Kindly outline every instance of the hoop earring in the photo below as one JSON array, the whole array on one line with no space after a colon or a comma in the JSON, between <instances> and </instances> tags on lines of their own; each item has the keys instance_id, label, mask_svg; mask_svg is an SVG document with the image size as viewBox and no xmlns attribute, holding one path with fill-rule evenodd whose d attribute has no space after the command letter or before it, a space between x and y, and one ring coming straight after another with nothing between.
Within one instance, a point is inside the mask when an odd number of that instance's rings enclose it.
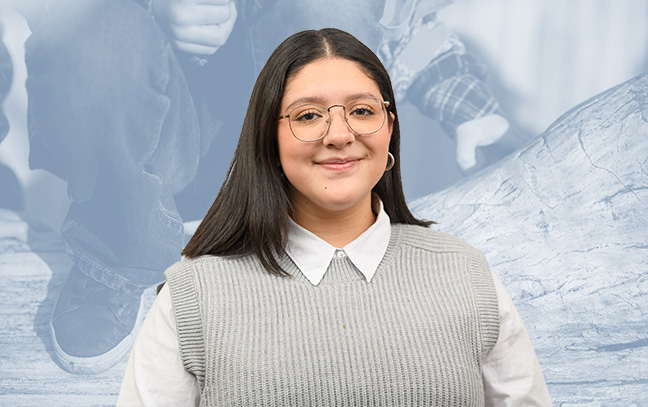
<instances>
[{"instance_id":1,"label":"hoop earring","mask_svg":"<svg viewBox=\"0 0 648 407\"><path fill-rule=\"evenodd\" d=\"M395 159L391 152L388 152L388 164L385 170L386 171L390 171L388 170L392 169L395 164Z\"/></svg>"}]
</instances>

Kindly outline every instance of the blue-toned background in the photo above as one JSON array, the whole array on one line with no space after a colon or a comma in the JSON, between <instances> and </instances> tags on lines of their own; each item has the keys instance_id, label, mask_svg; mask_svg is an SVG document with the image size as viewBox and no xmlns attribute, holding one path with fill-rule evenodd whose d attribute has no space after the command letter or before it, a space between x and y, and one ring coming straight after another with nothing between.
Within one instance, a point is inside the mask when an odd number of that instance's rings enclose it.
<instances>
[{"instance_id":1,"label":"blue-toned background","mask_svg":"<svg viewBox=\"0 0 648 407\"><path fill-rule=\"evenodd\" d=\"M402 136L401 163L407 198L418 213L440 223L436 228L459 236L483 250L515 302L534 342L555 406L648 406L648 79L640 74L648 69L648 3L642 0L456 0L455 4L439 8L432 25L446 27L416 43L415 52L393 46L405 68L390 65L390 72L409 85L422 67L450 50L469 62L453 71L444 64L441 77L420 86L430 94L416 98L409 94L398 104ZM236 27L225 45L201 67L187 55L169 59L156 31L111 31L113 21L142 28L134 0L116 0L100 14L71 0L48 9L49 15L34 13L30 25L6 4L0 5L0 21L8 54L0 53L0 72L11 60L12 76L0 75L0 97L9 128L3 141L4 121L0 121L0 264L0 405L114 405L127 358L106 372L81 377L64 372L53 362L49 322L56 298L74 261L92 256L112 272L133 277L133 284L148 286L160 280L162 269L176 259L183 240L216 194L233 150L254 74L270 50L291 31L335 24L351 31L377 50L381 31L375 23L384 11L379 7L341 13L342 4L326 4L315 19L290 17L281 7L304 14L286 1L277 0L261 19L253 20L255 10L242 10ZM457 95L451 90L466 82L488 92L479 101L493 100L499 105L476 114L505 116L510 127L499 141L477 150L476 166L463 170L457 160L457 125L468 121L471 110L457 119L444 103L432 103L430 95ZM154 207L178 222L171 228L161 227ZM61 235L62 224L67 232L69 257ZM88 243L100 236L102 251ZM452 82L452 78L468 74L471 79ZM162 77L170 77L161 98ZM154 294L148 291L144 303L149 306ZM186 84L175 73L184 72ZM160 117L167 126L155 126Z\"/></svg>"}]
</instances>

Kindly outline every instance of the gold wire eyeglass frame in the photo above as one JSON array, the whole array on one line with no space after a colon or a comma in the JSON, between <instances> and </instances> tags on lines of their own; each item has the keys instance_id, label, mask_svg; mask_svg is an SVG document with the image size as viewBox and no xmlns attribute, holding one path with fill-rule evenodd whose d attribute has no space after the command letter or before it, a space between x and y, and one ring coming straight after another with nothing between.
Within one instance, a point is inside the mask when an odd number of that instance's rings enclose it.
<instances>
[{"instance_id":1,"label":"gold wire eyeglass frame","mask_svg":"<svg viewBox=\"0 0 648 407\"><path fill-rule=\"evenodd\" d=\"M383 113L383 119L381 125L376 130L369 132L358 132L352 128L347 119L347 110L345 105L338 104L332 105L327 108L321 105L313 104L313 106L320 107L328 112L328 120L326 121L327 125L322 135L316 139L310 140L305 140L298 137L295 133L292 127L292 122L289 120L289 125L292 135L298 140L304 142L315 142L320 140L326 136L330 127L331 119L331 115L330 110L335 107L341 107L344 112L344 122L351 131L358 135L367 135L375 133L381 130L384 125L387 115L387 108L391 103L388 101L382 101L381 105ZM294 108L287 114L279 116L277 120L281 120L286 118L290 118L291 114L296 110L308 105L301 105Z\"/></svg>"}]
</instances>

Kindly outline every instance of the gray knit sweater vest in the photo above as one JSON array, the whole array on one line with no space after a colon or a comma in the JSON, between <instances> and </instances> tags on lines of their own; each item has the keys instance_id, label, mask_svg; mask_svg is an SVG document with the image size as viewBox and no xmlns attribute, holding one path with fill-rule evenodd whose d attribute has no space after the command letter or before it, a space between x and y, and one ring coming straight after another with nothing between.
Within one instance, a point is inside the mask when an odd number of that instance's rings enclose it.
<instances>
[{"instance_id":1,"label":"gray knit sweater vest","mask_svg":"<svg viewBox=\"0 0 648 407\"><path fill-rule=\"evenodd\" d=\"M201 389L201 406L484 406L481 361L497 340L499 329L497 297L488 265L482 253L456 238L418 226L393 225L390 244L370 284L346 257L334 257L320 285L313 286L286 255L281 260L282 267L291 275L287 278L268 274L255 256L220 257L206 256L177 263L166 272L177 323L181 356L186 370L196 375Z\"/></svg>"}]
</instances>

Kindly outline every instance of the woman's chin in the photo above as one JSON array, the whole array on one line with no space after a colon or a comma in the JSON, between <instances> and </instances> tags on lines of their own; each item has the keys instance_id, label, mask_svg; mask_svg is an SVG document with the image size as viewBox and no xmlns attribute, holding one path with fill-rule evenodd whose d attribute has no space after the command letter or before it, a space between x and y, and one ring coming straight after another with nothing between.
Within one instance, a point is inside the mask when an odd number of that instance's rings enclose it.
<instances>
[{"instance_id":1,"label":"woman's chin","mask_svg":"<svg viewBox=\"0 0 648 407\"><path fill-rule=\"evenodd\" d=\"M370 204L371 201L369 193L365 196L359 197L355 195L348 195L332 194L334 195L318 202L313 202L314 206L318 207L325 211L332 212L344 212L351 211L361 206L366 203Z\"/></svg>"}]
</instances>

